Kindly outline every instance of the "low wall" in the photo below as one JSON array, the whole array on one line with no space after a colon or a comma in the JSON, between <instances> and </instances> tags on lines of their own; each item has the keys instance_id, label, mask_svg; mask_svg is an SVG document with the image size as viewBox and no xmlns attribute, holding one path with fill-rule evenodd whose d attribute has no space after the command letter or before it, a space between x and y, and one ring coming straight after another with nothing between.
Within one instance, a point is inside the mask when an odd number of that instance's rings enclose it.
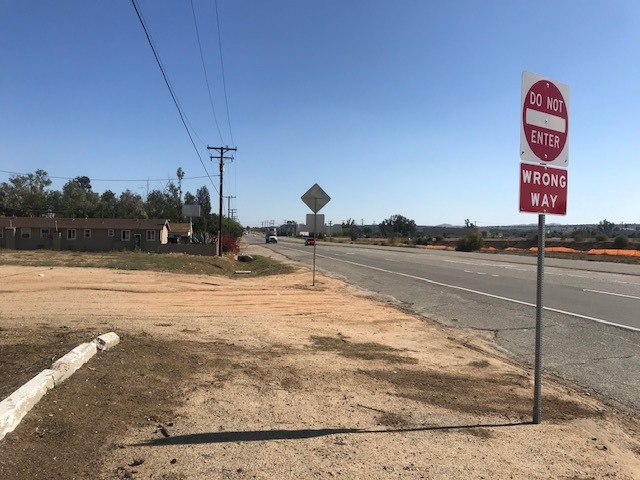
<instances>
[{"instance_id":1,"label":"low wall","mask_svg":"<svg viewBox=\"0 0 640 480\"><path fill-rule=\"evenodd\" d=\"M166 244L164 245L160 245L158 249L158 253L183 253L192 255L215 256L217 252L216 251L216 244L210 244L209 245L203 244Z\"/></svg>"}]
</instances>

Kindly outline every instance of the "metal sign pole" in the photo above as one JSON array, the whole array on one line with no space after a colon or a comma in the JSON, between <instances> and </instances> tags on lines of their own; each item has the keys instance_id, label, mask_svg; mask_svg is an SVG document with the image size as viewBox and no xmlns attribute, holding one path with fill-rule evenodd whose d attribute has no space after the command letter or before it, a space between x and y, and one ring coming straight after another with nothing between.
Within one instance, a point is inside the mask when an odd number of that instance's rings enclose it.
<instances>
[{"instance_id":1,"label":"metal sign pole","mask_svg":"<svg viewBox=\"0 0 640 480\"><path fill-rule=\"evenodd\" d=\"M542 327L543 293L544 261L545 237L545 215L540 213L538 224L538 251L537 274L536 316L535 348L534 385L534 394L533 423L537 424L541 423L541 385Z\"/></svg>"},{"instance_id":2,"label":"metal sign pole","mask_svg":"<svg viewBox=\"0 0 640 480\"><path fill-rule=\"evenodd\" d=\"M313 237L314 241L313 248L313 273L312 286L315 286L315 281L316 259L316 241L317 236L316 232L317 228L317 213L314 213L314 228ZM315 199L314 202L315 207L314 210L317 210L317 199Z\"/></svg>"},{"instance_id":3,"label":"metal sign pole","mask_svg":"<svg viewBox=\"0 0 640 480\"><path fill-rule=\"evenodd\" d=\"M306 205L313 211L314 215L313 221L314 225L313 240L314 238L313 263L313 278L312 285L315 286L316 245L317 231L317 212L325 206L331 199L318 184L314 184L301 198Z\"/></svg>"}]
</instances>

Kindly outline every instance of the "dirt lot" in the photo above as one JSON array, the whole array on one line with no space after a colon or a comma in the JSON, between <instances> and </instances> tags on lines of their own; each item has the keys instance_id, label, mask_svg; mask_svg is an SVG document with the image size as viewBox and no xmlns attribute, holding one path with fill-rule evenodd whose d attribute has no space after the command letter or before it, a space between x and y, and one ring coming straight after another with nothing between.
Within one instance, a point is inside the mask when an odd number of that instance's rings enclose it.
<instances>
[{"instance_id":1,"label":"dirt lot","mask_svg":"<svg viewBox=\"0 0 640 480\"><path fill-rule=\"evenodd\" d=\"M96 356L62 385L49 392L14 431L0 441L0 478L5 479L280 479L325 478L366 479L411 478L440 479L640 479L640 424L637 413L621 411L601 400L549 378L544 378L542 424L532 425L532 371L496 352L486 340L464 331L448 329L423 318L417 318L340 281L318 275L313 288L309 270L271 277L242 278L82 268L0 266L0 395L1 399L75 345L112 330L121 335L121 345Z\"/></svg>"}]
</instances>

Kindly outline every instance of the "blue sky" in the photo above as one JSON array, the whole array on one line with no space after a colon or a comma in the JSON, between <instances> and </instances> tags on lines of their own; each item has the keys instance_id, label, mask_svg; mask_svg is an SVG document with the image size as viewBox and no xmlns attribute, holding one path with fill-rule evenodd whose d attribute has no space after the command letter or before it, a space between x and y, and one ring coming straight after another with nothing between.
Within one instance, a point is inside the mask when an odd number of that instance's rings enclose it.
<instances>
[{"instance_id":1,"label":"blue sky","mask_svg":"<svg viewBox=\"0 0 640 480\"><path fill-rule=\"evenodd\" d=\"M192 0L218 127L213 117L190 0L137 0L170 81L190 126L197 152L186 133L130 0L0 0L0 181L7 181L12 172L30 173L43 168L54 178L53 188L61 189L67 178L88 175L96 192L132 190L144 196L148 190L162 189L180 166L185 171L184 192L208 185L216 206L217 164L210 161L206 146L236 146L235 160L226 166L224 190L243 225L260 225L265 221L303 220L310 211L299 197L316 182L333 198L322 211L327 221L379 222L397 213L421 225L462 224L467 218L481 226L537 222L537 215L518 212L521 74L527 70L566 84L571 88L567 216L547 216L554 223L640 222L640 114L640 1L565 1L287 0L217 0L227 96L225 100L214 0Z\"/></svg>"}]
</instances>

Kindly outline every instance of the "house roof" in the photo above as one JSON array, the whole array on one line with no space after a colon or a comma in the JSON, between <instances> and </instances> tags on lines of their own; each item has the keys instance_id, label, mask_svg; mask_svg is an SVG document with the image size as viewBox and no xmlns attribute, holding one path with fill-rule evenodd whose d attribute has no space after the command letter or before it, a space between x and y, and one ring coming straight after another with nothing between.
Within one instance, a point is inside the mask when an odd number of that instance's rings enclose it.
<instances>
[{"instance_id":1,"label":"house roof","mask_svg":"<svg viewBox=\"0 0 640 480\"><path fill-rule=\"evenodd\" d=\"M53 230L74 228L79 229L113 229L136 230L157 230L162 229L165 225L171 230L168 220L160 219L131 219L99 218L59 218L37 217L0 217L0 228L20 228L24 227L29 228L48 228Z\"/></svg>"},{"instance_id":2,"label":"house roof","mask_svg":"<svg viewBox=\"0 0 640 480\"><path fill-rule=\"evenodd\" d=\"M172 234L183 235L187 235L191 234L192 230L191 224L189 223L172 223L171 226L170 230Z\"/></svg>"}]
</instances>

